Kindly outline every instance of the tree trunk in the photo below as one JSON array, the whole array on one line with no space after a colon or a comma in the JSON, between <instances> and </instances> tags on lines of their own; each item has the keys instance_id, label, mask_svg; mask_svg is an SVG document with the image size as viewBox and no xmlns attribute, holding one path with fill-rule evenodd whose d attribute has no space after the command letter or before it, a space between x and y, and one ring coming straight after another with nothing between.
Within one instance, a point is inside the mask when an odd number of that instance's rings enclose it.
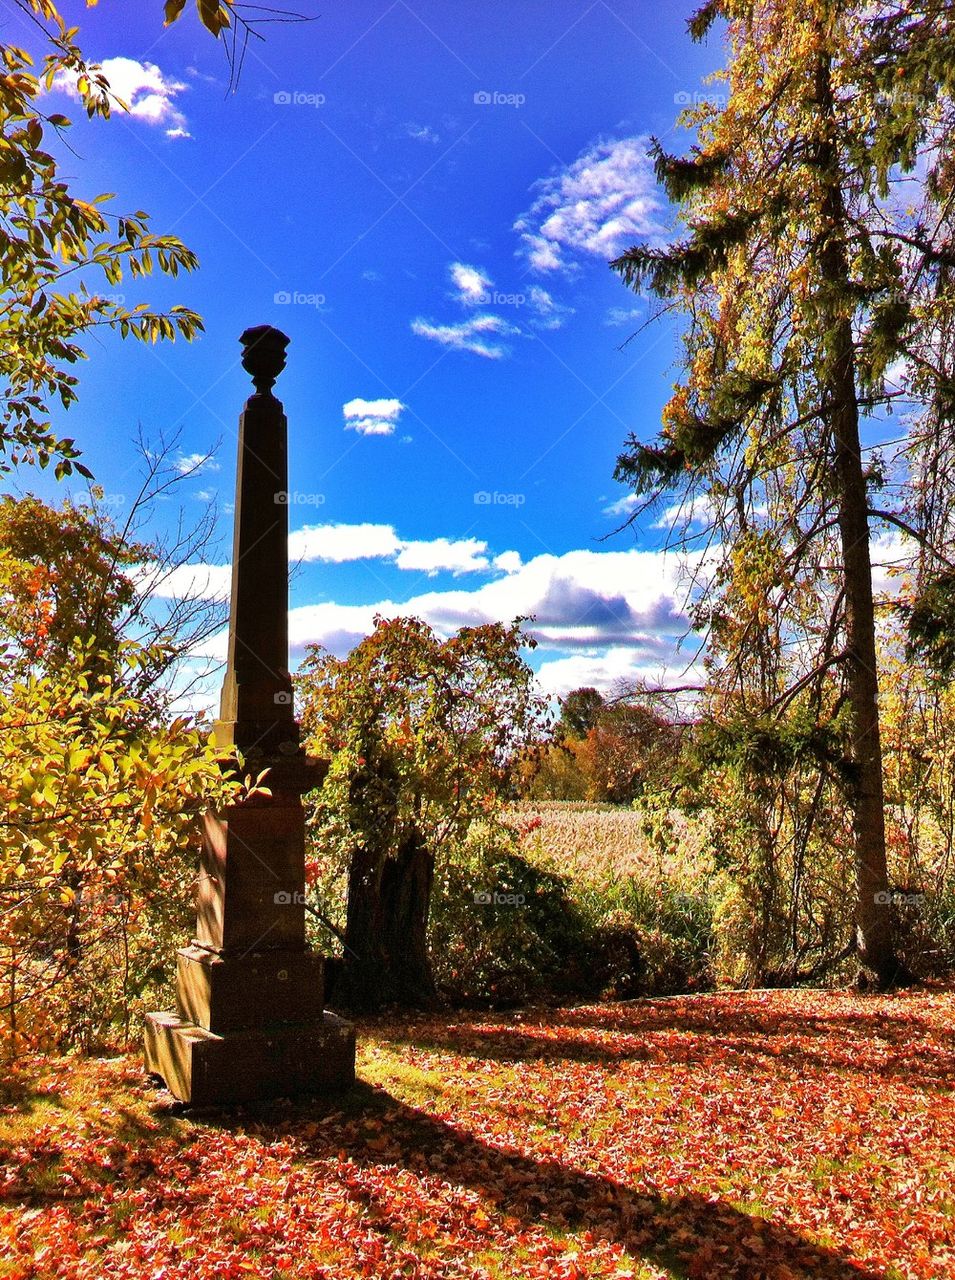
<instances>
[{"instance_id":1,"label":"tree trunk","mask_svg":"<svg viewBox=\"0 0 955 1280\"><path fill-rule=\"evenodd\" d=\"M851 801L856 882L856 931L860 963L880 988L891 985L902 976L894 950L887 871L882 761L867 489L861 454L854 346L850 315L838 302L851 292L844 240L846 217L835 136L834 106L828 56L819 57L816 89L824 134L816 153L823 185L821 266L830 300L829 345L820 381L822 403L834 445L834 465L846 606L846 671L850 719Z\"/></svg>"},{"instance_id":2,"label":"tree trunk","mask_svg":"<svg viewBox=\"0 0 955 1280\"><path fill-rule=\"evenodd\" d=\"M391 1003L424 1008L433 1006L437 1001L427 944L427 925L433 876L433 861L416 826L412 825L394 849L364 846L356 850L350 866L343 961L335 986L335 1003L351 1009L372 1010Z\"/></svg>"},{"instance_id":3,"label":"tree trunk","mask_svg":"<svg viewBox=\"0 0 955 1280\"><path fill-rule=\"evenodd\" d=\"M851 367L852 337L848 322L840 324L838 364L842 371L835 378L831 423L835 442L835 460L839 499L839 522L846 593L847 673L851 720L852 806L856 883L856 924L860 963L871 971L879 988L891 985L899 976L892 935L885 838L883 776L867 497L859 443L858 418Z\"/></svg>"},{"instance_id":4,"label":"tree trunk","mask_svg":"<svg viewBox=\"0 0 955 1280\"><path fill-rule=\"evenodd\" d=\"M437 1001L427 942L427 925L433 879L433 859L426 847L417 826L413 825L399 846L396 857L386 860L382 878L381 895L383 906L384 948L391 977L400 1003L429 1008Z\"/></svg>"},{"instance_id":5,"label":"tree trunk","mask_svg":"<svg viewBox=\"0 0 955 1280\"><path fill-rule=\"evenodd\" d=\"M385 956L382 943L380 885L384 859L374 845L364 844L354 850L349 869L344 953L340 970L335 982L335 1003L357 1011L374 1009L393 1000L393 993L388 986Z\"/></svg>"}]
</instances>

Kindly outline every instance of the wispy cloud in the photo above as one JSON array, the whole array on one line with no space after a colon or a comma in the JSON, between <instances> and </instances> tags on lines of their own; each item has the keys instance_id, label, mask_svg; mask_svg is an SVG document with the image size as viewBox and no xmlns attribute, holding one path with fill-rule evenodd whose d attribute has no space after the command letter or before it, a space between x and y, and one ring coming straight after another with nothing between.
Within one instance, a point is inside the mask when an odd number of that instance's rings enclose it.
<instances>
[{"instance_id":1,"label":"wispy cloud","mask_svg":"<svg viewBox=\"0 0 955 1280\"><path fill-rule=\"evenodd\" d=\"M357 397L342 405L345 428L354 430L363 435L390 435L394 433L402 412L407 407L397 398L385 398L370 400Z\"/></svg>"},{"instance_id":2,"label":"wispy cloud","mask_svg":"<svg viewBox=\"0 0 955 1280\"><path fill-rule=\"evenodd\" d=\"M404 127L406 135L413 140L434 145L440 141L440 136L430 125L424 124L418 124L414 122L407 122Z\"/></svg>"},{"instance_id":3,"label":"wispy cloud","mask_svg":"<svg viewBox=\"0 0 955 1280\"><path fill-rule=\"evenodd\" d=\"M173 100L189 86L167 76L156 64L121 56L103 60L101 66L112 93L127 105L131 116L149 125L165 127L166 136L172 138L187 138L191 136L186 118ZM75 74L63 71L56 76L53 87L78 100Z\"/></svg>"},{"instance_id":4,"label":"wispy cloud","mask_svg":"<svg viewBox=\"0 0 955 1280\"><path fill-rule=\"evenodd\" d=\"M666 506L652 526L655 529L665 529L693 525L705 525L712 521L714 513L712 503L707 494L699 494L690 499Z\"/></svg>"},{"instance_id":5,"label":"wispy cloud","mask_svg":"<svg viewBox=\"0 0 955 1280\"><path fill-rule=\"evenodd\" d=\"M157 598L172 599L202 599L214 601L226 601L230 598L232 570L230 565L180 564L158 576L154 565L132 566L129 575L142 587L149 586L151 594Z\"/></svg>"},{"instance_id":6,"label":"wispy cloud","mask_svg":"<svg viewBox=\"0 0 955 1280\"><path fill-rule=\"evenodd\" d=\"M631 514L642 499L636 494L631 493L624 496L603 508L604 514L619 517Z\"/></svg>"},{"instance_id":7,"label":"wispy cloud","mask_svg":"<svg viewBox=\"0 0 955 1280\"><path fill-rule=\"evenodd\" d=\"M576 270L574 256L581 254L609 259L641 238L665 234L661 216L667 206L659 192L647 148L650 140L643 135L594 144L564 170L537 183L538 196L528 211L513 225L522 234L523 250L532 269L541 273Z\"/></svg>"},{"instance_id":8,"label":"wispy cloud","mask_svg":"<svg viewBox=\"0 0 955 1280\"><path fill-rule=\"evenodd\" d=\"M220 470L220 464L211 456L197 452L189 454L180 454L174 459L173 464L177 472L181 475L194 474L198 475L204 472L216 472Z\"/></svg>"},{"instance_id":9,"label":"wispy cloud","mask_svg":"<svg viewBox=\"0 0 955 1280\"><path fill-rule=\"evenodd\" d=\"M609 308L604 319L604 324L611 327L631 326L645 317L645 311L643 307L636 306L627 308L619 307Z\"/></svg>"},{"instance_id":10,"label":"wispy cloud","mask_svg":"<svg viewBox=\"0 0 955 1280\"><path fill-rule=\"evenodd\" d=\"M531 286L527 299L531 312L530 324L538 329L555 330L562 327L566 318L574 313L574 308L556 301L548 291L538 286Z\"/></svg>"},{"instance_id":11,"label":"wispy cloud","mask_svg":"<svg viewBox=\"0 0 955 1280\"><path fill-rule=\"evenodd\" d=\"M515 319L519 316L530 329L555 330L561 328L566 317L573 314L573 308L557 301L547 290L535 285L512 292L495 289L493 280L484 268L457 261L450 264L448 270L453 288L451 298L471 314L464 320L448 324L439 324L419 316L411 325L413 332L450 348L467 351L491 359L500 359L510 353L507 345L487 338L512 336L523 332L519 326L501 315L499 308L505 308ZM474 313L474 308L481 308L480 313Z\"/></svg>"},{"instance_id":12,"label":"wispy cloud","mask_svg":"<svg viewBox=\"0 0 955 1280\"><path fill-rule=\"evenodd\" d=\"M488 339L519 334L520 330L497 315L483 313L466 321L449 325L436 325L421 318L414 320L411 326L413 333L450 348L470 352L489 359L500 359L509 353L509 348L504 344Z\"/></svg>"},{"instance_id":13,"label":"wispy cloud","mask_svg":"<svg viewBox=\"0 0 955 1280\"><path fill-rule=\"evenodd\" d=\"M658 530L707 525L713 518L713 506L707 494L698 494L691 499L687 498L664 508L650 527ZM616 517L630 516L646 499L641 494L629 493L602 509L604 514Z\"/></svg>"}]
</instances>

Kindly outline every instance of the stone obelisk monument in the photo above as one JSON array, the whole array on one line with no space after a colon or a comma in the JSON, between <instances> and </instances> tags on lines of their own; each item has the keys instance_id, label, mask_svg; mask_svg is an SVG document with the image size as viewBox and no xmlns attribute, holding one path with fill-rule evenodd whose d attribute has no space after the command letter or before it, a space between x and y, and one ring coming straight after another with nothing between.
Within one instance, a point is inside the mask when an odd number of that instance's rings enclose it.
<instances>
[{"instance_id":1,"label":"stone obelisk monument","mask_svg":"<svg viewBox=\"0 0 955 1280\"><path fill-rule=\"evenodd\" d=\"M266 325L244 331L242 363L256 386L240 418L228 659L214 741L228 758L238 749L253 778L267 769L261 791L205 818L195 939L177 953L177 1011L147 1014L145 1033L146 1070L161 1076L175 1096L196 1106L228 1104L346 1086L354 1080L355 1041L352 1027L323 1009L323 961L305 942L303 793L322 783L328 763L308 757L300 746L288 665L288 485L286 417L271 388L284 366L288 337Z\"/></svg>"}]
</instances>

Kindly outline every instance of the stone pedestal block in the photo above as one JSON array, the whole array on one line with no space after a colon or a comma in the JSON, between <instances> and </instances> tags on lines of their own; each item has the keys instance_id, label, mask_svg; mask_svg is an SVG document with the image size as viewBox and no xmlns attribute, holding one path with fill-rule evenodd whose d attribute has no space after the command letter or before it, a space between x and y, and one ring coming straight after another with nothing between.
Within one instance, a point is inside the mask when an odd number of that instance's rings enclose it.
<instances>
[{"instance_id":1,"label":"stone pedestal block","mask_svg":"<svg viewBox=\"0 0 955 1280\"><path fill-rule=\"evenodd\" d=\"M242 1030L322 1020L324 1008L324 962L322 957L305 950L294 951L272 950L232 959L193 944L177 953L177 1011L182 1020L219 1035Z\"/></svg>"},{"instance_id":2,"label":"stone pedestal block","mask_svg":"<svg viewBox=\"0 0 955 1280\"><path fill-rule=\"evenodd\" d=\"M302 948L305 938L304 896L298 891L304 882L304 813L297 796L292 803L260 807L249 804L235 805L220 814L208 813L204 817L200 877L197 895L197 942L211 948L237 954L264 948Z\"/></svg>"},{"instance_id":3,"label":"stone pedestal block","mask_svg":"<svg viewBox=\"0 0 955 1280\"><path fill-rule=\"evenodd\" d=\"M300 751L289 758L260 760L263 792L248 797L219 813L207 813L204 818L200 877L197 894L197 943L230 956L272 949L302 950L305 945L304 867L305 823L300 795L320 785L328 768L328 761L313 760Z\"/></svg>"},{"instance_id":4,"label":"stone pedestal block","mask_svg":"<svg viewBox=\"0 0 955 1280\"><path fill-rule=\"evenodd\" d=\"M147 1014L145 1029L145 1059L147 1071L162 1077L172 1094L196 1107L223 1106L346 1088L354 1082L355 1034L352 1026L327 1011L320 1021L217 1035L168 1012Z\"/></svg>"}]
</instances>

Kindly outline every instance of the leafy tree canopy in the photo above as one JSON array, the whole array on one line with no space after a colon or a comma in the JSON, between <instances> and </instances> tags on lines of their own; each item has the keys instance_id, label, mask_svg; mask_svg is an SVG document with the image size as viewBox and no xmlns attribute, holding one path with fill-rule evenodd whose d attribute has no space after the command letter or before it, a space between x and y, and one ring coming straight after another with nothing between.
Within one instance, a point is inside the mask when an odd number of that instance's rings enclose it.
<instances>
[{"instance_id":1,"label":"leafy tree canopy","mask_svg":"<svg viewBox=\"0 0 955 1280\"><path fill-rule=\"evenodd\" d=\"M570 736L580 738L596 725L600 713L605 705L603 696L594 687L583 687L570 692L560 701L561 709L559 728Z\"/></svg>"},{"instance_id":2,"label":"leafy tree canopy","mask_svg":"<svg viewBox=\"0 0 955 1280\"><path fill-rule=\"evenodd\" d=\"M534 738L543 714L544 700L534 692L532 672L521 656L521 644L534 645L520 635L520 621L464 629L442 641L427 624L415 618L377 619L374 631L342 660L312 646L301 672L302 721L311 749L333 761L326 788L344 785L367 796L364 784L380 786L387 777L387 806L425 826L434 842L480 816L509 783L511 765L520 748Z\"/></svg>"},{"instance_id":3,"label":"leafy tree canopy","mask_svg":"<svg viewBox=\"0 0 955 1280\"><path fill-rule=\"evenodd\" d=\"M42 34L47 50L39 67L27 50L13 44L0 44L0 374L0 473L21 463L54 464L57 479L76 471L90 477L73 439L58 435L50 423L53 404L67 409L77 399L75 364L86 356L82 340L100 327L147 342L195 337L203 328L199 315L188 307L175 305L166 312L152 311L146 302L127 306L112 292L127 275L135 279L158 270L173 277L198 266L196 256L174 236L153 233L145 212L115 213L111 194L80 195L63 175L50 143L63 137L72 123L66 115L46 110L46 94L57 84L70 83L89 117L108 117L113 108L126 106L111 91L99 65L89 60L77 42L78 28L67 24L52 0L14 0L18 8ZM199 18L215 36L230 26L233 0L197 0ZM170 0L165 9L166 23L175 21L185 9L185 0Z\"/></svg>"}]
</instances>

